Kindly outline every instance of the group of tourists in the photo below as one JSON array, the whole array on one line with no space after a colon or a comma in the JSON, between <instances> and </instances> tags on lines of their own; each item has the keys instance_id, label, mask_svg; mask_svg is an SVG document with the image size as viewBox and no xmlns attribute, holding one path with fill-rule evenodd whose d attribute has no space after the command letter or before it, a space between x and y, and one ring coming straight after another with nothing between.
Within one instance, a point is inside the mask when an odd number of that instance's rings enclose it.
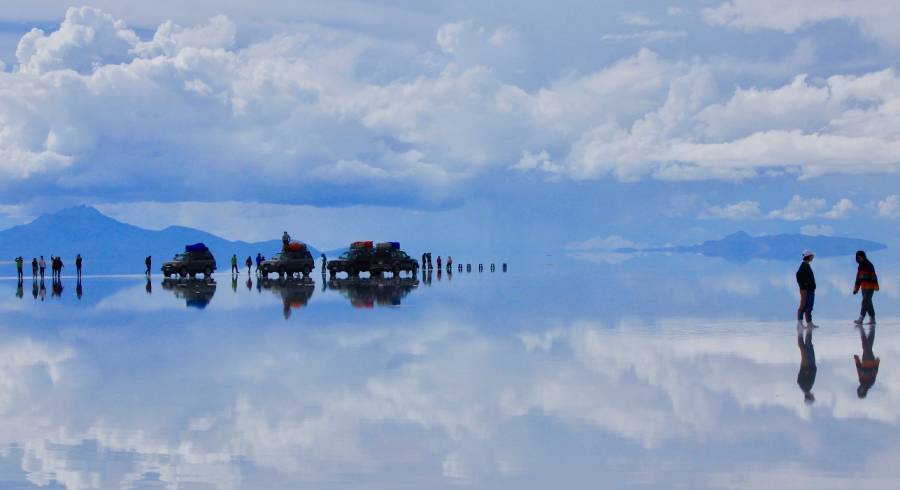
<instances>
[{"instance_id":1,"label":"group of tourists","mask_svg":"<svg viewBox=\"0 0 900 490\"><path fill-rule=\"evenodd\" d=\"M42 282L45 277L45 272L47 264L42 254L39 259L37 257L33 258L31 262L33 279L37 280L39 277ZM64 264L61 257L51 256L50 260L52 280L60 280L61 274ZM15 259L17 271L17 279L21 282L24 276L24 258L20 256ZM82 268L83 258L79 253L75 258L76 274L80 279L82 275Z\"/></svg>"},{"instance_id":2,"label":"group of tourists","mask_svg":"<svg viewBox=\"0 0 900 490\"><path fill-rule=\"evenodd\" d=\"M860 250L856 252L855 257L858 267L853 290L854 295L861 293L862 297L860 316L855 320L855 324L862 325L868 314L870 324L874 325L876 321L873 300L874 293L879 290L877 275L873 264L869 260L865 252ZM818 327L813 323L812 314L815 302L816 281L811 265L815 255L813 251L806 249L802 254L802 262L796 273L796 279L800 293L800 304L797 311L797 327L804 327L803 320L806 320L805 328L814 328Z\"/></svg>"}]
</instances>

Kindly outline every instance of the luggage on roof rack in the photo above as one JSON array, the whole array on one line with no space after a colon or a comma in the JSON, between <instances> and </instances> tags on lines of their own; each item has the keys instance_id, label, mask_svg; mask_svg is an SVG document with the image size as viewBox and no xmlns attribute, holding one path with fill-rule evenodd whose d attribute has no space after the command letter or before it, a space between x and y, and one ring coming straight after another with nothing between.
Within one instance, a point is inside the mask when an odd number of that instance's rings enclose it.
<instances>
[{"instance_id":1,"label":"luggage on roof rack","mask_svg":"<svg viewBox=\"0 0 900 490\"><path fill-rule=\"evenodd\" d=\"M362 248L372 248L373 246L373 241L356 241L351 244L351 248L357 249Z\"/></svg>"},{"instance_id":2,"label":"luggage on roof rack","mask_svg":"<svg viewBox=\"0 0 900 490\"><path fill-rule=\"evenodd\" d=\"M185 253L194 253L205 252L209 250L207 246L204 243L200 242L195 244L185 245Z\"/></svg>"},{"instance_id":3,"label":"luggage on roof rack","mask_svg":"<svg viewBox=\"0 0 900 490\"><path fill-rule=\"evenodd\" d=\"M306 250L307 247L305 243L299 242L290 242L287 246L287 250L294 252L296 252Z\"/></svg>"},{"instance_id":4,"label":"luggage on roof rack","mask_svg":"<svg viewBox=\"0 0 900 490\"><path fill-rule=\"evenodd\" d=\"M376 245L376 248L381 249L388 249L399 250L400 248L400 243L398 242L381 242Z\"/></svg>"}]
</instances>

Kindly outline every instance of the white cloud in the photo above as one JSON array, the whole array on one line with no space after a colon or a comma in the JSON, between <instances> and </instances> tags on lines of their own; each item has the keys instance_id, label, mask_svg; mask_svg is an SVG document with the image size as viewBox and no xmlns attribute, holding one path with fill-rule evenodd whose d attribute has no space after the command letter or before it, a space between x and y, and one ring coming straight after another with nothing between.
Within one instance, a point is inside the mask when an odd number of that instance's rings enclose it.
<instances>
[{"instance_id":1,"label":"white cloud","mask_svg":"<svg viewBox=\"0 0 900 490\"><path fill-rule=\"evenodd\" d=\"M900 217L900 196L896 195L891 195L886 198L878 202L877 205L878 211L880 216L892 218Z\"/></svg>"},{"instance_id":2,"label":"white cloud","mask_svg":"<svg viewBox=\"0 0 900 490\"><path fill-rule=\"evenodd\" d=\"M651 31L642 31L624 34L606 34L601 37L602 40L611 41L638 41L642 43L650 43L666 41L671 41L677 39L683 38L687 36L687 32L683 31L676 31L655 30Z\"/></svg>"},{"instance_id":3,"label":"white cloud","mask_svg":"<svg viewBox=\"0 0 900 490\"><path fill-rule=\"evenodd\" d=\"M699 217L702 219L727 219L738 220L760 218L762 215L759 202L755 201L746 200L737 203L721 206L711 206L702 212Z\"/></svg>"},{"instance_id":4,"label":"white cloud","mask_svg":"<svg viewBox=\"0 0 900 490\"><path fill-rule=\"evenodd\" d=\"M900 20L900 4L890 1L852 0L799 0L788 2L777 0L730 0L712 8L703 9L703 17L708 23L746 29L763 28L781 30L789 33L810 25L831 20L843 20L859 23L861 31L867 36L891 46L900 46L900 36L895 27Z\"/></svg>"},{"instance_id":5,"label":"white cloud","mask_svg":"<svg viewBox=\"0 0 900 490\"><path fill-rule=\"evenodd\" d=\"M856 209L855 204L849 199L843 198L834 204L831 210L823 214L823 217L830 219L838 219L845 218Z\"/></svg>"},{"instance_id":6,"label":"white cloud","mask_svg":"<svg viewBox=\"0 0 900 490\"><path fill-rule=\"evenodd\" d=\"M619 15L619 18L622 23L629 25L643 27L651 26L655 24L655 22L642 12L636 11L624 12Z\"/></svg>"},{"instance_id":7,"label":"white cloud","mask_svg":"<svg viewBox=\"0 0 900 490\"><path fill-rule=\"evenodd\" d=\"M828 225L815 225L811 224L802 226L800 230L802 234L806 235L815 236L830 236L835 234L835 231L833 227Z\"/></svg>"},{"instance_id":8,"label":"white cloud","mask_svg":"<svg viewBox=\"0 0 900 490\"><path fill-rule=\"evenodd\" d=\"M772 211L767 215L771 218L793 221L805 220L816 216L820 211L826 207L826 203L824 199L820 198L804 198L795 194L785 207L781 209Z\"/></svg>"}]
</instances>

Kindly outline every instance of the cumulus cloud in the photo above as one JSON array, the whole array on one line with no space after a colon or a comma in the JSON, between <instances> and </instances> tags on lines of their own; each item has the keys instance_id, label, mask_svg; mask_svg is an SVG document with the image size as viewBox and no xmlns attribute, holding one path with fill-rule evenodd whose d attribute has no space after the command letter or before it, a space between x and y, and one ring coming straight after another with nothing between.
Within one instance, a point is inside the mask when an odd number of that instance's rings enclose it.
<instances>
[{"instance_id":1,"label":"cumulus cloud","mask_svg":"<svg viewBox=\"0 0 900 490\"><path fill-rule=\"evenodd\" d=\"M838 219L845 218L851 214L856 208L855 204L850 200L846 198L841 198L838 202L834 204L830 211L823 214L823 217L831 219Z\"/></svg>"},{"instance_id":2,"label":"cumulus cloud","mask_svg":"<svg viewBox=\"0 0 900 490\"><path fill-rule=\"evenodd\" d=\"M866 36L892 46L900 46L900 35L895 28L900 18L900 6L896 2L860 0L801 0L786 2L779 0L730 0L715 7L704 9L703 14L705 21L711 24L722 25L745 29L763 28L779 30L789 33L811 25L830 20L844 20L859 23L862 31Z\"/></svg>"},{"instance_id":3,"label":"cumulus cloud","mask_svg":"<svg viewBox=\"0 0 900 490\"><path fill-rule=\"evenodd\" d=\"M880 216L892 218L900 217L900 196L896 195L891 195L877 203L878 212Z\"/></svg>"},{"instance_id":4,"label":"cumulus cloud","mask_svg":"<svg viewBox=\"0 0 900 490\"><path fill-rule=\"evenodd\" d=\"M819 198L804 198L798 195L794 195L784 208L772 211L767 215L771 218L780 219L791 221L797 221L811 218L816 216L826 205L825 199Z\"/></svg>"},{"instance_id":5,"label":"cumulus cloud","mask_svg":"<svg viewBox=\"0 0 900 490\"><path fill-rule=\"evenodd\" d=\"M756 201L747 200L733 204L721 206L711 206L702 212L699 217L702 219L730 219L737 220L758 218L762 216L760 208L760 203Z\"/></svg>"},{"instance_id":6,"label":"cumulus cloud","mask_svg":"<svg viewBox=\"0 0 900 490\"><path fill-rule=\"evenodd\" d=\"M802 234L812 236L829 236L834 235L835 231L833 227L828 225L815 225L811 224L802 226L800 230Z\"/></svg>"},{"instance_id":7,"label":"cumulus cloud","mask_svg":"<svg viewBox=\"0 0 900 490\"><path fill-rule=\"evenodd\" d=\"M0 76L0 186L8 197L40 184L46 190L78 195L114 194L126 199L233 199L241 191L247 199L295 202L323 195L368 202L442 202L482 175L506 171L545 173L557 179L741 180L772 173L810 177L832 173L889 172L900 167L900 125L895 107L900 106L900 80L892 69L814 80L801 74L775 87L740 87L720 96L720 70L710 61L673 62L646 48L590 72L565 71L543 84L528 87L515 83L517 64L527 62L519 32L511 27L465 20L440 24L430 46L408 45L306 23L239 46L236 24L222 15L191 27L165 22L145 41L120 20L88 6L69 10L59 29L49 34L35 29L20 40L16 67ZM397 51L407 55L402 69L385 68ZM186 179L185 172L204 177Z\"/></svg>"}]
</instances>

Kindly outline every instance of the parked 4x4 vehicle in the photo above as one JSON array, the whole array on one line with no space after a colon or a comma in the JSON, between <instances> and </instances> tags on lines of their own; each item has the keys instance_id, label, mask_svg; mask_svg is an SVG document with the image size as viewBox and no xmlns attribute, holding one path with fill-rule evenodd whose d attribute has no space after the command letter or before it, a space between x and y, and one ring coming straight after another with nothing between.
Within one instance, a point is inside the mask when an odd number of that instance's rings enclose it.
<instances>
[{"instance_id":1,"label":"parked 4x4 vehicle","mask_svg":"<svg viewBox=\"0 0 900 490\"><path fill-rule=\"evenodd\" d=\"M205 276L211 276L216 269L216 261L209 249L202 243L185 246L185 252L176 254L173 260L165 262L162 266L161 270L166 278L176 274L181 277L194 276L201 273Z\"/></svg>"},{"instance_id":2,"label":"parked 4x4 vehicle","mask_svg":"<svg viewBox=\"0 0 900 490\"><path fill-rule=\"evenodd\" d=\"M301 273L305 277L309 277L310 272L315 268L314 260L306 245L298 242L291 242L283 251L278 253L270 259L265 260L260 264L259 269L263 276L267 277L271 273L276 273L281 277L287 276L290 277L297 273Z\"/></svg>"},{"instance_id":3,"label":"parked 4x4 vehicle","mask_svg":"<svg viewBox=\"0 0 900 490\"><path fill-rule=\"evenodd\" d=\"M384 242L373 246L373 242L369 241L353 242L348 251L343 254L337 259L328 262L327 267L332 279L340 272L346 272L349 277L357 277L360 272L369 272L372 277L379 277L386 272L391 272L397 278L400 272L405 271L415 274L418 268L418 263L401 250L399 242Z\"/></svg>"}]
</instances>

